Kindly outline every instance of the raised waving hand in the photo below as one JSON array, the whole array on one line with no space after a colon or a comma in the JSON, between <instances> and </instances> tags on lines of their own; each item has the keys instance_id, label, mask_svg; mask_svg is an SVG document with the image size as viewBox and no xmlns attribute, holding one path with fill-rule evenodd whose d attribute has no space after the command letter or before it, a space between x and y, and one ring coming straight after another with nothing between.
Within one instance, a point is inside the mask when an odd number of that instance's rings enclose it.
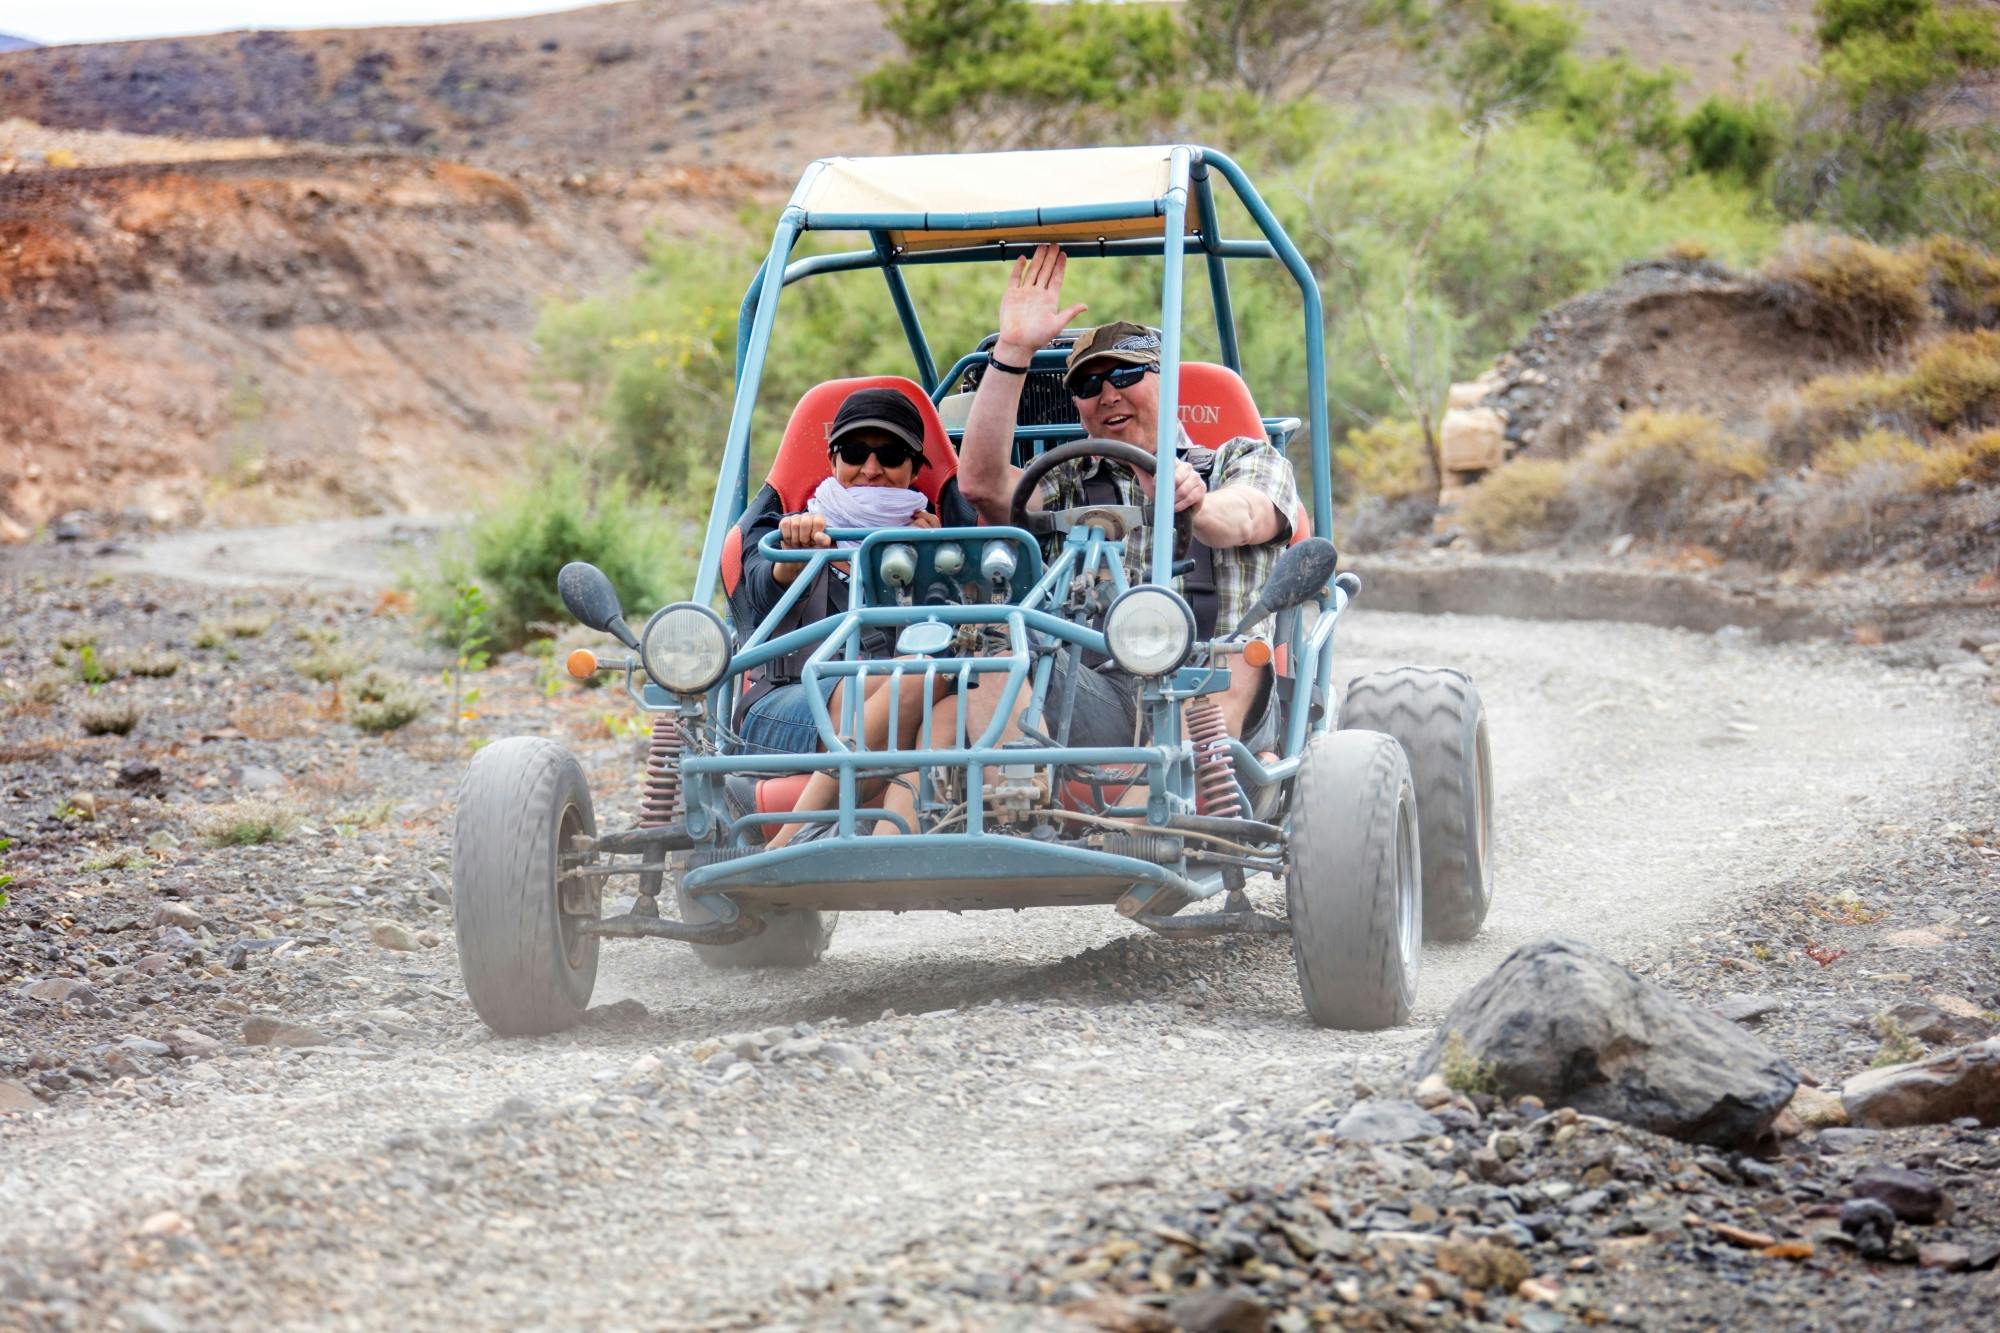
<instances>
[{"instance_id":1,"label":"raised waving hand","mask_svg":"<svg viewBox=\"0 0 2000 1333\"><path fill-rule=\"evenodd\" d=\"M1083 303L1062 307L1061 294L1067 259L1058 246L1045 244L1015 262L1000 303L998 325L999 337L997 351L1012 364L1022 364L1061 332L1077 316L1089 308Z\"/></svg>"}]
</instances>

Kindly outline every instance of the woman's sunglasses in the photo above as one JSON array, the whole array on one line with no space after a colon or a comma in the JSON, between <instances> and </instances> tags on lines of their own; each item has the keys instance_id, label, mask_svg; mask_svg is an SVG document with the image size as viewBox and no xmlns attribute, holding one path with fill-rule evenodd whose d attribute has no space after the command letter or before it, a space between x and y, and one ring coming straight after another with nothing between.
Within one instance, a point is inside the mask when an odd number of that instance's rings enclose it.
<instances>
[{"instance_id":1,"label":"woman's sunglasses","mask_svg":"<svg viewBox=\"0 0 2000 1333\"><path fill-rule=\"evenodd\" d=\"M837 444L833 450L847 466L858 467L863 466L872 454L884 470L894 471L918 457L907 446L897 443L873 445L863 441L849 440Z\"/></svg>"},{"instance_id":2,"label":"woman's sunglasses","mask_svg":"<svg viewBox=\"0 0 2000 1333\"><path fill-rule=\"evenodd\" d=\"M1135 386L1146 374L1156 372L1158 367L1142 365L1130 365L1106 372L1095 372L1083 375L1074 382L1070 390L1072 397L1082 400L1092 399L1098 396L1106 382L1121 391Z\"/></svg>"}]
</instances>

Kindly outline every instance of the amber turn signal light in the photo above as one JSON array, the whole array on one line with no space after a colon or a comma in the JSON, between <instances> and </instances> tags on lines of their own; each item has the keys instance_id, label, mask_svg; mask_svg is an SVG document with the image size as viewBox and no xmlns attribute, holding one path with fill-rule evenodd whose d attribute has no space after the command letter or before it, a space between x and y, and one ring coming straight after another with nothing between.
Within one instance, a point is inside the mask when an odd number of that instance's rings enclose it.
<instances>
[{"instance_id":1,"label":"amber turn signal light","mask_svg":"<svg viewBox=\"0 0 2000 1333\"><path fill-rule=\"evenodd\" d=\"M595 655L588 649L578 648L567 657L566 666L569 674L578 679L587 679L596 673L598 665Z\"/></svg>"},{"instance_id":2,"label":"amber turn signal light","mask_svg":"<svg viewBox=\"0 0 2000 1333\"><path fill-rule=\"evenodd\" d=\"M1271 644L1263 639L1251 639L1244 645L1241 655L1247 665L1257 668L1263 668L1271 662L1273 654Z\"/></svg>"}]
</instances>

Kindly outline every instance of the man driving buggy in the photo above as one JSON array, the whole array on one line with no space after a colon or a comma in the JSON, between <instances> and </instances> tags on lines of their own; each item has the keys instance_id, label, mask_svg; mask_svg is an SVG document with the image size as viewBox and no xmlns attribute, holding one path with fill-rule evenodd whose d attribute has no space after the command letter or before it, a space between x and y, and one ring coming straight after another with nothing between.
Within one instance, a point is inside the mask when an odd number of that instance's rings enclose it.
<instances>
[{"instance_id":1,"label":"man driving buggy","mask_svg":"<svg viewBox=\"0 0 2000 1333\"><path fill-rule=\"evenodd\" d=\"M1205 640L1231 628L1254 601L1288 542L1299 499L1292 464L1264 437L1236 437L1213 449L1198 447L1179 426L1172 484L1176 512L1192 511L1191 569L1173 583L1195 612L1197 637ZM1060 304L1066 257L1057 246L1045 245L1015 263L999 306L998 337L970 409L960 450L958 479L964 496L988 523L1005 524L1020 471L1012 462L1016 416L1034 354L1059 336L1087 306ZM1158 332L1128 321L1088 328L1075 338L1062 377L1087 437L1119 441L1153 453L1158 442L1161 345ZM1150 474L1099 458L1059 466L1043 478L1028 507L1049 512L1089 504L1137 506L1150 524L1156 482ZM1135 734L1140 682L1128 672L1079 669L1070 744L1086 746L1130 745ZM1256 751L1274 748L1278 711L1270 706L1270 670L1238 661L1221 707L1231 732ZM1124 566L1131 585L1152 581L1144 527L1124 540ZM992 707L975 696L970 709L975 723ZM1058 671L1075 658L1058 657Z\"/></svg>"}]
</instances>

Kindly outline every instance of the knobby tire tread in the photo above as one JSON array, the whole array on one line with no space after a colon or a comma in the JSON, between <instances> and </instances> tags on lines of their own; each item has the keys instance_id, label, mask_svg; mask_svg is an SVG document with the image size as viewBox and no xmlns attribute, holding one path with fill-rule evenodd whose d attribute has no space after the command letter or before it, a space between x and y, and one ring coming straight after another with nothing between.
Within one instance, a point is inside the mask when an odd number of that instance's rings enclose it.
<instances>
[{"instance_id":1,"label":"knobby tire tread","mask_svg":"<svg viewBox=\"0 0 2000 1333\"><path fill-rule=\"evenodd\" d=\"M1335 730L1312 738L1293 799L1293 867L1287 877L1287 896L1300 989L1310 1016L1324 1026L1368 1031L1405 1022L1414 1001L1414 975L1405 976L1398 946L1396 860L1398 810L1414 797L1404 751L1392 736Z\"/></svg>"},{"instance_id":2,"label":"knobby tire tread","mask_svg":"<svg viewBox=\"0 0 2000 1333\"><path fill-rule=\"evenodd\" d=\"M518 736L493 743L475 755L459 790L453 852L454 920L466 988L481 1019L501 1035L543 1035L572 1027L587 1006L597 967L597 942L588 941L584 967L570 968L563 951L555 893L554 872L562 807L577 804L586 834L596 832L588 785L575 758L555 742Z\"/></svg>"},{"instance_id":3,"label":"knobby tire tread","mask_svg":"<svg viewBox=\"0 0 2000 1333\"><path fill-rule=\"evenodd\" d=\"M1340 728L1382 732L1397 737L1406 751L1415 787L1423 848L1424 934L1429 939L1460 941L1476 936L1490 907L1492 867L1475 865L1477 830L1470 826L1478 728L1483 721L1483 703L1468 676L1445 668L1399 667L1352 680L1340 707Z\"/></svg>"}]
</instances>

